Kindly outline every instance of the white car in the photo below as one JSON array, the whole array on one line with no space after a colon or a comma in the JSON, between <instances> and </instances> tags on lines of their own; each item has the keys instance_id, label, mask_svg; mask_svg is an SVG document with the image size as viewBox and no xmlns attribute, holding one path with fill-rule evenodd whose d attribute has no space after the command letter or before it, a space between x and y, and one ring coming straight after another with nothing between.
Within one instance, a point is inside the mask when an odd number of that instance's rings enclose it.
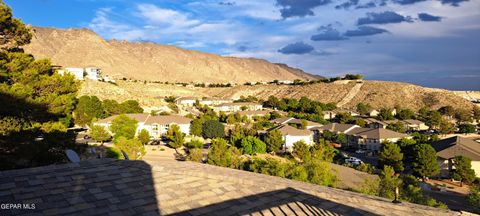
<instances>
[{"instance_id":1,"label":"white car","mask_svg":"<svg viewBox=\"0 0 480 216\"><path fill-rule=\"evenodd\" d=\"M362 163L363 162L359 159L355 157L352 157L345 159L345 163L349 163L354 165L358 165Z\"/></svg>"},{"instance_id":2,"label":"white car","mask_svg":"<svg viewBox=\"0 0 480 216\"><path fill-rule=\"evenodd\" d=\"M355 153L362 154L366 153L366 151L361 149L357 150L356 149Z\"/></svg>"}]
</instances>

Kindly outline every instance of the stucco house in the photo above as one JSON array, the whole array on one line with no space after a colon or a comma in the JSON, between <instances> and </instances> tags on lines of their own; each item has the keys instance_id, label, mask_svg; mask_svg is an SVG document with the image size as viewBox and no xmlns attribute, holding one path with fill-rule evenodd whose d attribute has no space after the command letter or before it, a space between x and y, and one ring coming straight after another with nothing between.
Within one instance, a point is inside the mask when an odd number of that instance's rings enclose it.
<instances>
[{"instance_id":1,"label":"stucco house","mask_svg":"<svg viewBox=\"0 0 480 216\"><path fill-rule=\"evenodd\" d=\"M428 127L424 122L417 120L409 119L407 120L403 120L407 128L407 130L412 131L424 131L429 129L429 125Z\"/></svg>"},{"instance_id":2,"label":"stucco house","mask_svg":"<svg viewBox=\"0 0 480 216\"><path fill-rule=\"evenodd\" d=\"M234 101L230 99L214 98L204 98L199 101L201 103L199 104L210 106L218 105L226 103L231 103Z\"/></svg>"},{"instance_id":3,"label":"stucco house","mask_svg":"<svg viewBox=\"0 0 480 216\"><path fill-rule=\"evenodd\" d=\"M268 131L269 132L276 129L280 131L283 135L284 145L282 146L282 150L292 152L294 143L299 141L303 141L308 145L313 145L314 143L313 138L313 134L314 133L309 130L303 129L298 129L288 125L280 125L278 126L273 128Z\"/></svg>"},{"instance_id":4,"label":"stucco house","mask_svg":"<svg viewBox=\"0 0 480 216\"><path fill-rule=\"evenodd\" d=\"M61 69L56 72L61 75L67 74L65 73L72 74L75 78L77 80L84 80L84 74L85 72L83 68L79 68L69 67L70 68Z\"/></svg>"},{"instance_id":5,"label":"stucco house","mask_svg":"<svg viewBox=\"0 0 480 216\"><path fill-rule=\"evenodd\" d=\"M453 163L453 158L461 155L469 158L472 160L471 165L475 172L476 177L480 177L480 144L473 140L468 138L458 137L460 136L456 136L448 138L432 143L432 147L437 151L437 161L440 166L441 170L440 176L445 177L449 177L450 170L454 169Z\"/></svg>"},{"instance_id":6,"label":"stucco house","mask_svg":"<svg viewBox=\"0 0 480 216\"><path fill-rule=\"evenodd\" d=\"M342 133L344 134L356 128L359 128L360 126L353 124L345 124L335 123L331 123L326 125L318 127L313 127L308 130L311 130L314 134L314 139L317 140L320 138L321 138L323 132L326 131L332 132L336 134Z\"/></svg>"},{"instance_id":7,"label":"stucco house","mask_svg":"<svg viewBox=\"0 0 480 216\"><path fill-rule=\"evenodd\" d=\"M180 97L176 99L175 98L175 103L178 105L190 106L194 106L195 102L196 104L197 98L193 97Z\"/></svg>"},{"instance_id":8,"label":"stucco house","mask_svg":"<svg viewBox=\"0 0 480 216\"><path fill-rule=\"evenodd\" d=\"M95 80L97 81L102 80L101 71L101 69L97 67L85 67L86 77L91 80Z\"/></svg>"},{"instance_id":9,"label":"stucco house","mask_svg":"<svg viewBox=\"0 0 480 216\"><path fill-rule=\"evenodd\" d=\"M372 118L367 118L366 120L365 118L366 126L366 127L371 128L386 128L388 125L388 123Z\"/></svg>"},{"instance_id":10,"label":"stucco house","mask_svg":"<svg viewBox=\"0 0 480 216\"><path fill-rule=\"evenodd\" d=\"M176 115L156 116L150 116L152 115L141 113L143 114L124 114L129 117L135 119L137 122L137 126L136 135L143 129L147 130L152 138L155 139L159 138L166 133L171 125L175 124L179 126L181 131L187 135L191 134L190 133L190 125L191 119L181 116ZM115 115L98 121L93 124L103 126L108 130L109 130L112 120L119 116Z\"/></svg>"},{"instance_id":11,"label":"stucco house","mask_svg":"<svg viewBox=\"0 0 480 216\"><path fill-rule=\"evenodd\" d=\"M359 127L351 130L345 133L347 136L348 141L347 145L359 149L363 149L373 151L379 151L382 143L386 142L390 142L394 143L398 141L403 138L409 138L410 136L406 134L400 133L390 130L382 128L363 128Z\"/></svg>"},{"instance_id":12,"label":"stucco house","mask_svg":"<svg viewBox=\"0 0 480 216\"><path fill-rule=\"evenodd\" d=\"M250 111L262 110L263 108L264 107L260 104L249 102L238 102L236 103L225 103L213 106L212 109L217 112L235 112L247 110Z\"/></svg>"},{"instance_id":13,"label":"stucco house","mask_svg":"<svg viewBox=\"0 0 480 216\"><path fill-rule=\"evenodd\" d=\"M368 114L369 115L367 116L374 117L378 116L380 112L378 110L374 109L375 110L371 110Z\"/></svg>"},{"instance_id":14,"label":"stucco house","mask_svg":"<svg viewBox=\"0 0 480 216\"><path fill-rule=\"evenodd\" d=\"M323 118L326 120L330 120L335 118L336 116L336 112L330 111L324 111L323 114Z\"/></svg>"}]
</instances>

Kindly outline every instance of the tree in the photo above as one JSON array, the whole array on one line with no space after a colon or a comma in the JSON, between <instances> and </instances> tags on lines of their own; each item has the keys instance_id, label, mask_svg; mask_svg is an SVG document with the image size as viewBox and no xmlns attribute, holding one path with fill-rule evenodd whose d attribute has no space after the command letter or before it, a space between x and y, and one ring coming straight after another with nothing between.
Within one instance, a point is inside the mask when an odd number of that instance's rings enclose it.
<instances>
[{"instance_id":1,"label":"tree","mask_svg":"<svg viewBox=\"0 0 480 216\"><path fill-rule=\"evenodd\" d=\"M185 136L181 131L179 126L175 124L171 124L169 128L166 134L166 135L169 140L169 141L168 145L175 149L175 151L183 145L185 140Z\"/></svg>"},{"instance_id":2,"label":"tree","mask_svg":"<svg viewBox=\"0 0 480 216\"><path fill-rule=\"evenodd\" d=\"M455 127L454 124L444 119L442 119L439 124L438 127L438 132L441 134L449 134L454 132L455 131Z\"/></svg>"},{"instance_id":3,"label":"tree","mask_svg":"<svg viewBox=\"0 0 480 216\"><path fill-rule=\"evenodd\" d=\"M337 182L337 178L335 174L332 171L328 162L326 162L318 160L312 160L305 164L308 174L308 178L311 183L328 186L333 187L335 187Z\"/></svg>"},{"instance_id":4,"label":"tree","mask_svg":"<svg viewBox=\"0 0 480 216\"><path fill-rule=\"evenodd\" d=\"M110 130L114 135L113 134L114 140L116 143L119 137L124 137L127 139L133 139L135 136L136 131L137 127L137 121L134 119L130 118L126 115L122 114L112 120L110 128Z\"/></svg>"},{"instance_id":5,"label":"tree","mask_svg":"<svg viewBox=\"0 0 480 216\"><path fill-rule=\"evenodd\" d=\"M309 146L302 140L298 141L293 144L293 150L292 152L293 156L297 157L298 158L302 161L307 161L310 159L310 155Z\"/></svg>"},{"instance_id":6,"label":"tree","mask_svg":"<svg viewBox=\"0 0 480 216\"><path fill-rule=\"evenodd\" d=\"M396 116L397 118L402 120L413 119L415 118L415 112L409 109L401 109L397 114Z\"/></svg>"},{"instance_id":7,"label":"tree","mask_svg":"<svg viewBox=\"0 0 480 216\"><path fill-rule=\"evenodd\" d=\"M475 133L476 131L476 129L474 125L470 124L460 124L458 127L460 133L468 134L469 133Z\"/></svg>"},{"instance_id":8,"label":"tree","mask_svg":"<svg viewBox=\"0 0 480 216\"><path fill-rule=\"evenodd\" d=\"M228 148L226 140L219 138L212 140L212 143L208 153L208 158L207 163L210 164L224 167L228 167L231 165L232 161L232 157L231 153Z\"/></svg>"},{"instance_id":9,"label":"tree","mask_svg":"<svg viewBox=\"0 0 480 216\"><path fill-rule=\"evenodd\" d=\"M75 116L75 120L76 124L83 126L84 126L91 123L92 119L96 118L100 118L104 117L104 110L102 104L102 102L95 96L83 96L79 98L75 111L74 110Z\"/></svg>"},{"instance_id":10,"label":"tree","mask_svg":"<svg viewBox=\"0 0 480 216\"><path fill-rule=\"evenodd\" d=\"M203 148L204 144L202 140L197 138L193 138L195 139L191 139L191 141L186 144L186 147L189 149L199 148L199 149Z\"/></svg>"},{"instance_id":11,"label":"tree","mask_svg":"<svg viewBox=\"0 0 480 216\"><path fill-rule=\"evenodd\" d=\"M436 128L439 127L439 126L442 121L442 116L440 112L432 110L425 109L421 109L420 112L420 116L422 121L424 121L426 125L432 128Z\"/></svg>"},{"instance_id":12,"label":"tree","mask_svg":"<svg viewBox=\"0 0 480 216\"><path fill-rule=\"evenodd\" d=\"M217 120L207 120L203 125L202 129L202 133L203 137L208 138L222 138L225 136L224 125L220 122Z\"/></svg>"},{"instance_id":13,"label":"tree","mask_svg":"<svg viewBox=\"0 0 480 216\"><path fill-rule=\"evenodd\" d=\"M415 154L413 158L413 160L414 160L412 164L414 173L425 181L426 177L430 177L439 174L440 170L440 168L437 162L436 152L435 150L431 145L427 144L419 144L414 147L414 150Z\"/></svg>"},{"instance_id":14,"label":"tree","mask_svg":"<svg viewBox=\"0 0 480 216\"><path fill-rule=\"evenodd\" d=\"M477 213L480 212L480 190L478 186L471 186L470 188L470 192L468 196L467 195L467 200L474 208L477 212Z\"/></svg>"},{"instance_id":15,"label":"tree","mask_svg":"<svg viewBox=\"0 0 480 216\"><path fill-rule=\"evenodd\" d=\"M202 136L203 121L200 119L195 119L191 122L190 129L190 134L197 136Z\"/></svg>"},{"instance_id":16,"label":"tree","mask_svg":"<svg viewBox=\"0 0 480 216\"><path fill-rule=\"evenodd\" d=\"M369 104L359 103L358 103L356 107L356 111L362 115L367 115L369 113L372 108Z\"/></svg>"},{"instance_id":17,"label":"tree","mask_svg":"<svg viewBox=\"0 0 480 216\"><path fill-rule=\"evenodd\" d=\"M275 152L281 149L281 148L284 143L283 136L281 132L280 131L275 129L269 132L265 140L266 146L268 152Z\"/></svg>"},{"instance_id":18,"label":"tree","mask_svg":"<svg viewBox=\"0 0 480 216\"><path fill-rule=\"evenodd\" d=\"M395 171L393 167L386 165L388 166L384 166L383 171L382 171L380 176L379 191L379 195L386 198L393 199L395 196L395 189L401 185L401 180L396 176Z\"/></svg>"},{"instance_id":19,"label":"tree","mask_svg":"<svg viewBox=\"0 0 480 216\"><path fill-rule=\"evenodd\" d=\"M480 121L480 108L477 106L476 105L473 109L473 119L478 120L476 121Z\"/></svg>"},{"instance_id":20,"label":"tree","mask_svg":"<svg viewBox=\"0 0 480 216\"><path fill-rule=\"evenodd\" d=\"M110 99L105 99L107 100L103 100L102 103L105 112L105 116L109 116L121 114L123 113L122 107L120 105L117 101Z\"/></svg>"},{"instance_id":21,"label":"tree","mask_svg":"<svg viewBox=\"0 0 480 216\"><path fill-rule=\"evenodd\" d=\"M145 129L142 129L137 136L137 139L144 145L148 144L148 143L150 140L150 136L149 132Z\"/></svg>"},{"instance_id":22,"label":"tree","mask_svg":"<svg viewBox=\"0 0 480 216\"><path fill-rule=\"evenodd\" d=\"M438 109L438 110L441 114L446 116L451 117L455 115L455 109L451 106L445 106Z\"/></svg>"},{"instance_id":23,"label":"tree","mask_svg":"<svg viewBox=\"0 0 480 216\"><path fill-rule=\"evenodd\" d=\"M193 149L189 149L189 152L187 158L188 160L196 162L202 162L203 160L203 150L199 148L195 148Z\"/></svg>"},{"instance_id":24,"label":"tree","mask_svg":"<svg viewBox=\"0 0 480 216\"><path fill-rule=\"evenodd\" d=\"M379 110L379 113L377 117L378 119L383 121L388 120L394 120L394 115L391 113L393 112L392 109L388 108L383 108Z\"/></svg>"},{"instance_id":25,"label":"tree","mask_svg":"<svg viewBox=\"0 0 480 216\"><path fill-rule=\"evenodd\" d=\"M404 170L402 159L403 161L403 153L401 153L401 149L398 145L393 143L388 142L382 144L379 154L378 153L379 163L380 167L383 167L388 166L393 167L396 172L398 173Z\"/></svg>"},{"instance_id":26,"label":"tree","mask_svg":"<svg viewBox=\"0 0 480 216\"><path fill-rule=\"evenodd\" d=\"M461 181L461 185L462 187L464 182L468 184L472 183L475 179L475 172L471 167L471 159L467 157L463 156L457 156L452 159L453 165L456 168L452 170L451 175L454 179Z\"/></svg>"},{"instance_id":27,"label":"tree","mask_svg":"<svg viewBox=\"0 0 480 216\"><path fill-rule=\"evenodd\" d=\"M265 153L266 151L266 144L256 137L252 136L246 136L248 137L244 137L240 142L241 149L242 149L244 154L248 154L251 155L257 153Z\"/></svg>"},{"instance_id":28,"label":"tree","mask_svg":"<svg viewBox=\"0 0 480 216\"><path fill-rule=\"evenodd\" d=\"M387 126L387 129L401 133L404 133L406 131L406 127L405 126L402 122L398 121L392 123Z\"/></svg>"},{"instance_id":29,"label":"tree","mask_svg":"<svg viewBox=\"0 0 480 216\"><path fill-rule=\"evenodd\" d=\"M293 165L293 167L288 169L287 174L286 173L287 178L299 181L304 181L304 182L308 181L308 173L305 167L300 165Z\"/></svg>"},{"instance_id":30,"label":"tree","mask_svg":"<svg viewBox=\"0 0 480 216\"><path fill-rule=\"evenodd\" d=\"M31 30L29 27L24 25L20 19L14 18L12 16L12 10L0 0L0 22L1 26L0 31L0 49L8 50L19 47L24 45L29 44L32 37Z\"/></svg>"},{"instance_id":31,"label":"tree","mask_svg":"<svg viewBox=\"0 0 480 216\"><path fill-rule=\"evenodd\" d=\"M348 141L346 135L342 133L338 133L336 134L335 134L333 139L335 143L343 145L346 145Z\"/></svg>"},{"instance_id":32,"label":"tree","mask_svg":"<svg viewBox=\"0 0 480 216\"><path fill-rule=\"evenodd\" d=\"M470 110L461 109L457 109L454 116L457 121L460 122L471 122L472 120L472 115L470 111Z\"/></svg>"},{"instance_id":33,"label":"tree","mask_svg":"<svg viewBox=\"0 0 480 216\"><path fill-rule=\"evenodd\" d=\"M134 100L127 100L123 102L119 105L122 107L122 113L143 113L143 108L140 107L138 101Z\"/></svg>"},{"instance_id":34,"label":"tree","mask_svg":"<svg viewBox=\"0 0 480 216\"><path fill-rule=\"evenodd\" d=\"M123 151L128 155L129 159L134 160L141 159L146 152L144 147L141 142L137 139L128 139L122 136L121 138L120 136L115 144L117 148Z\"/></svg>"},{"instance_id":35,"label":"tree","mask_svg":"<svg viewBox=\"0 0 480 216\"><path fill-rule=\"evenodd\" d=\"M103 143L111 138L111 136L108 131L107 131L105 127L99 125L95 125L91 127L90 136L95 140L102 143L103 146Z\"/></svg>"},{"instance_id":36,"label":"tree","mask_svg":"<svg viewBox=\"0 0 480 216\"><path fill-rule=\"evenodd\" d=\"M353 120L353 119L350 113L339 113L335 116L335 120L339 123L344 124L349 122Z\"/></svg>"}]
</instances>

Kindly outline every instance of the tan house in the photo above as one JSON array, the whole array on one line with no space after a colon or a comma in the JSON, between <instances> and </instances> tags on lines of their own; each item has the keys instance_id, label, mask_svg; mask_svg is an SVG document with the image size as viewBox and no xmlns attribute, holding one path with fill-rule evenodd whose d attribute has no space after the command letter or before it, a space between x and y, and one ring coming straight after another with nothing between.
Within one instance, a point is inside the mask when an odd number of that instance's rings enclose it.
<instances>
[{"instance_id":1,"label":"tan house","mask_svg":"<svg viewBox=\"0 0 480 216\"><path fill-rule=\"evenodd\" d=\"M235 112L248 110L249 111L255 111L262 110L263 108L263 106L261 104L249 102L240 102L236 103L225 103L213 106L212 109L217 112Z\"/></svg>"},{"instance_id":2,"label":"tan house","mask_svg":"<svg viewBox=\"0 0 480 216\"><path fill-rule=\"evenodd\" d=\"M314 139L317 140L320 138L321 138L323 132L326 131L332 132L336 134L342 133L345 134L350 131L356 128L360 128L360 126L353 124L345 124L335 123L331 123L326 125L318 127L313 127L308 130L311 130L314 134Z\"/></svg>"},{"instance_id":3,"label":"tan house","mask_svg":"<svg viewBox=\"0 0 480 216\"><path fill-rule=\"evenodd\" d=\"M151 138L155 139L159 138L166 133L171 125L175 124L179 126L182 132L188 135L190 132L190 125L191 119L181 116L176 115L158 116L150 116L152 115L141 113L143 114L124 114L131 118L137 120L137 127L136 134L137 134L144 129L148 131L151 137ZM110 128L112 120L119 116L115 115L98 121L93 124L103 126L110 132Z\"/></svg>"},{"instance_id":4,"label":"tan house","mask_svg":"<svg viewBox=\"0 0 480 216\"><path fill-rule=\"evenodd\" d=\"M368 150L373 151L379 151L382 143L386 142L390 142L394 143L398 141L403 138L410 138L407 134L400 133L386 129L382 128L362 128L358 127L351 130L345 133L348 138L348 143L347 145L355 148Z\"/></svg>"},{"instance_id":5,"label":"tan house","mask_svg":"<svg viewBox=\"0 0 480 216\"><path fill-rule=\"evenodd\" d=\"M323 114L324 114L323 117L325 120L330 120L335 118L336 116L336 112L330 111L324 111Z\"/></svg>"},{"instance_id":6,"label":"tan house","mask_svg":"<svg viewBox=\"0 0 480 216\"><path fill-rule=\"evenodd\" d=\"M365 118L366 126L369 128L383 128L385 129L388 125L388 123L372 118L367 118L366 120Z\"/></svg>"},{"instance_id":7,"label":"tan house","mask_svg":"<svg viewBox=\"0 0 480 216\"><path fill-rule=\"evenodd\" d=\"M368 114L368 116L373 117L374 117L378 116L380 112L379 111L374 109L375 110L371 110Z\"/></svg>"},{"instance_id":8,"label":"tan house","mask_svg":"<svg viewBox=\"0 0 480 216\"><path fill-rule=\"evenodd\" d=\"M272 111L268 110L258 110L254 111L242 111L236 112L243 116L245 116L249 119L253 119L255 117L262 117L267 115Z\"/></svg>"},{"instance_id":9,"label":"tan house","mask_svg":"<svg viewBox=\"0 0 480 216\"><path fill-rule=\"evenodd\" d=\"M204 98L199 101L201 103L199 104L210 106L218 105L226 103L231 103L234 101L230 99L213 98Z\"/></svg>"},{"instance_id":10,"label":"tan house","mask_svg":"<svg viewBox=\"0 0 480 216\"><path fill-rule=\"evenodd\" d=\"M437 151L437 161L440 166L441 170L440 176L444 177L448 177L450 172L454 167L452 163L454 157L459 156L464 156L469 158L472 160L471 165L474 170L477 177L480 177L480 144L473 140L468 138L464 138L457 136L448 138L432 143L432 147Z\"/></svg>"},{"instance_id":11,"label":"tan house","mask_svg":"<svg viewBox=\"0 0 480 216\"><path fill-rule=\"evenodd\" d=\"M175 102L177 105L190 106L194 106L195 102L196 104L197 98L193 97L180 97L176 99Z\"/></svg>"},{"instance_id":12,"label":"tan house","mask_svg":"<svg viewBox=\"0 0 480 216\"><path fill-rule=\"evenodd\" d=\"M407 128L407 130L412 131L424 131L429 129L429 125L428 127L424 122L417 120L410 119L408 120L403 120Z\"/></svg>"},{"instance_id":13,"label":"tan house","mask_svg":"<svg viewBox=\"0 0 480 216\"><path fill-rule=\"evenodd\" d=\"M283 152L284 151L292 151L294 143L298 142L299 141L303 141L308 145L312 145L314 144L313 137L313 132L309 130L303 129L298 129L288 125L280 125L278 126L273 128L268 131L269 132L276 129L280 131L281 132L283 136L284 144L282 147Z\"/></svg>"}]
</instances>

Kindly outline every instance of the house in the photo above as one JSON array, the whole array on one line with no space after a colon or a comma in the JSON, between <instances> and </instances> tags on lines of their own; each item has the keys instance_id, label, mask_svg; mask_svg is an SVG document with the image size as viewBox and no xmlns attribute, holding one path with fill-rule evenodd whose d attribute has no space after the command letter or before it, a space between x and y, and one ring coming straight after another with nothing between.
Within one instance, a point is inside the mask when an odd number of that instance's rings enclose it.
<instances>
[{"instance_id":1,"label":"house","mask_svg":"<svg viewBox=\"0 0 480 216\"><path fill-rule=\"evenodd\" d=\"M85 71L87 75L86 77L91 80L97 80L95 81L103 80L101 74L101 69L97 67L87 67L86 66Z\"/></svg>"},{"instance_id":2,"label":"house","mask_svg":"<svg viewBox=\"0 0 480 216\"><path fill-rule=\"evenodd\" d=\"M335 123L331 123L326 125L318 127L313 127L308 130L311 130L314 134L314 139L317 140L320 138L321 138L321 134L325 131L333 132L333 133L337 134L342 133L344 134L356 128L359 128L360 126L353 124L343 124Z\"/></svg>"},{"instance_id":3,"label":"house","mask_svg":"<svg viewBox=\"0 0 480 216\"><path fill-rule=\"evenodd\" d=\"M326 120L330 120L335 118L336 117L336 113L332 111L324 111L323 114L324 114L323 118Z\"/></svg>"},{"instance_id":4,"label":"house","mask_svg":"<svg viewBox=\"0 0 480 216\"><path fill-rule=\"evenodd\" d=\"M424 122L417 120L410 119L408 120L403 120L406 126L408 131L425 131L429 129L429 125L428 127Z\"/></svg>"},{"instance_id":5,"label":"house","mask_svg":"<svg viewBox=\"0 0 480 216\"><path fill-rule=\"evenodd\" d=\"M281 132L283 137L284 143L283 148L282 146L283 151L292 151L294 143L298 142L299 141L303 141L308 145L313 145L314 143L313 138L313 134L314 133L309 130L303 129L298 129L288 125L280 125L278 126L273 128L268 131L269 132L276 129L280 131Z\"/></svg>"},{"instance_id":6,"label":"house","mask_svg":"<svg viewBox=\"0 0 480 216\"><path fill-rule=\"evenodd\" d=\"M287 125L291 125L293 124L297 126L297 127L301 126L304 121L306 124L306 129L310 129L316 127L320 127L323 125L319 123L306 120L297 119L292 117L282 117L284 118L279 118L269 121L275 124Z\"/></svg>"},{"instance_id":7,"label":"house","mask_svg":"<svg viewBox=\"0 0 480 216\"><path fill-rule=\"evenodd\" d=\"M379 111L374 109L375 110L371 110L368 114L368 116L373 117L374 117L378 116L380 112Z\"/></svg>"},{"instance_id":8,"label":"house","mask_svg":"<svg viewBox=\"0 0 480 216\"><path fill-rule=\"evenodd\" d=\"M103 78L103 81L107 82L116 83L116 81L112 78L107 75L106 74Z\"/></svg>"},{"instance_id":9,"label":"house","mask_svg":"<svg viewBox=\"0 0 480 216\"><path fill-rule=\"evenodd\" d=\"M158 116L154 116L144 113L139 114L124 114L131 118L137 120L137 127L136 134L137 134L144 129L148 131L152 138L156 139L159 138L167 132L169 127L174 124L178 125L181 131L187 135L191 134L190 133L190 125L191 119L181 116L176 115ZM112 120L119 116L115 115L98 121L93 124L103 126L108 130L109 130Z\"/></svg>"},{"instance_id":10,"label":"house","mask_svg":"<svg viewBox=\"0 0 480 216\"><path fill-rule=\"evenodd\" d=\"M251 111L262 110L263 108L264 107L260 104L249 102L239 102L235 103L225 103L213 106L213 110L217 112L233 112L244 111L246 110Z\"/></svg>"},{"instance_id":11,"label":"house","mask_svg":"<svg viewBox=\"0 0 480 216\"><path fill-rule=\"evenodd\" d=\"M354 117L356 116L360 116L361 115L357 112L352 110L340 109L341 110L336 110L337 113L347 113Z\"/></svg>"},{"instance_id":12,"label":"house","mask_svg":"<svg viewBox=\"0 0 480 216\"><path fill-rule=\"evenodd\" d=\"M267 115L272 111L268 110L257 110L253 111L242 111L236 112L243 116L245 116L249 119L253 119L255 117L262 117Z\"/></svg>"},{"instance_id":13,"label":"house","mask_svg":"<svg viewBox=\"0 0 480 216\"><path fill-rule=\"evenodd\" d=\"M200 102L200 104L210 106L218 105L226 103L231 103L234 101L230 99L213 98L204 98L198 102Z\"/></svg>"},{"instance_id":14,"label":"house","mask_svg":"<svg viewBox=\"0 0 480 216\"><path fill-rule=\"evenodd\" d=\"M75 78L77 80L84 80L84 69L82 68L75 68L69 67L71 68L66 68L63 70L58 70L57 73L61 75L64 75L66 73L72 74Z\"/></svg>"},{"instance_id":15,"label":"house","mask_svg":"<svg viewBox=\"0 0 480 216\"><path fill-rule=\"evenodd\" d=\"M351 130L345 133L347 136L348 141L347 145L359 149L363 149L373 151L379 151L382 143L386 142L390 142L394 143L398 141L403 138L407 138L410 137L406 134L400 133L390 130L382 128L363 128L359 127Z\"/></svg>"},{"instance_id":16,"label":"house","mask_svg":"<svg viewBox=\"0 0 480 216\"><path fill-rule=\"evenodd\" d=\"M373 118L367 118L366 120L365 118L366 126L366 127L371 128L387 128L387 127L389 124L383 121L378 120Z\"/></svg>"},{"instance_id":17,"label":"house","mask_svg":"<svg viewBox=\"0 0 480 216\"><path fill-rule=\"evenodd\" d=\"M432 143L432 147L437 151L437 161L441 169L440 176L445 177L449 177L450 171L455 168L452 163L454 157L462 155L471 159L472 160L471 165L474 170L477 177L480 177L480 144L471 139L456 136L445 139Z\"/></svg>"},{"instance_id":18,"label":"house","mask_svg":"<svg viewBox=\"0 0 480 216\"><path fill-rule=\"evenodd\" d=\"M180 97L176 99L175 102L178 105L190 106L194 106L195 102L196 104L197 98L193 97Z\"/></svg>"},{"instance_id":19,"label":"house","mask_svg":"<svg viewBox=\"0 0 480 216\"><path fill-rule=\"evenodd\" d=\"M293 84L294 82L290 80L278 80L278 82L276 83L283 84Z\"/></svg>"}]
</instances>

